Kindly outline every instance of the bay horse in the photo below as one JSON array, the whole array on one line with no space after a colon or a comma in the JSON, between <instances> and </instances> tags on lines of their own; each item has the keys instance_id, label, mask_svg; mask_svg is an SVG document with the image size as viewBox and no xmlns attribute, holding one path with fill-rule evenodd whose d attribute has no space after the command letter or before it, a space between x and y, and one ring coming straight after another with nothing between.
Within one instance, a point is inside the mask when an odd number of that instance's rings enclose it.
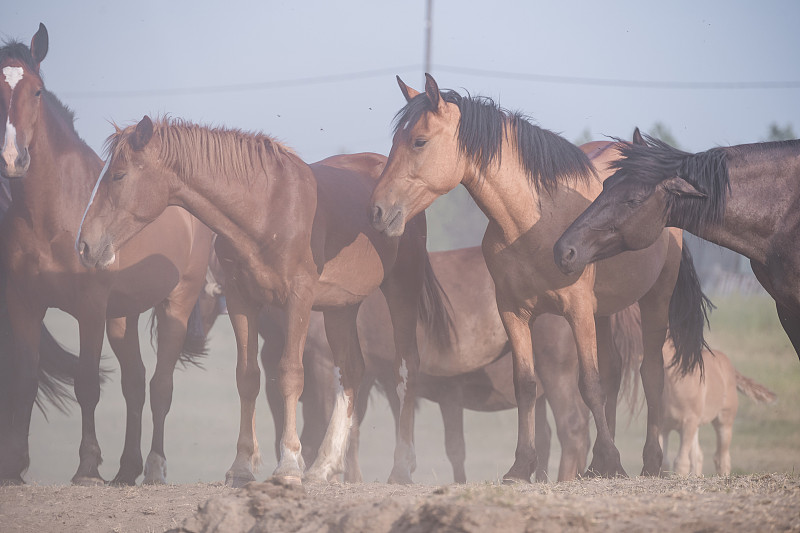
<instances>
[{"instance_id":1,"label":"bay horse","mask_svg":"<svg viewBox=\"0 0 800 533\"><path fill-rule=\"evenodd\" d=\"M293 151L268 136L221 128L212 129L175 119L152 120L146 116L138 123L111 135L107 160L86 211L78 243L82 262L103 268L112 260L117 250L171 204L186 208L218 233L215 248L225 270L227 307L237 342L237 384L241 401L241 422L236 459L226 475L226 483L238 486L255 479L252 470L260 458L254 433L255 403L260 386L257 346L257 321L260 308L269 303L285 310L285 347L276 366L285 418L281 432L280 459L273 476L291 483L301 483L305 468L296 426L296 408L304 387L302 355L312 306L324 313L326 335L334 354L337 379L336 405L317 458L305 474L305 480L327 480L342 471L346 445L364 365L355 321L361 301L379 287L389 302L394 330L396 385L403 401L397 435L391 482L410 482L415 465L413 442L413 420L419 357L415 333L418 312L426 311L444 346L450 339L446 306L428 262L424 214L412 221L410 233L403 238L386 236L372 229L364 216L372 190L386 159L378 154L342 155L307 165Z\"/></svg>"},{"instance_id":2,"label":"bay horse","mask_svg":"<svg viewBox=\"0 0 800 533\"><path fill-rule=\"evenodd\" d=\"M629 250L636 250L649 246L665 226L682 228L701 238L730 249L747 257L758 280L775 301L781 323L800 358L800 250L796 245L800 230L800 140L759 143L716 148L693 154L678 150L659 140L638 135L637 142L622 148L621 157L613 166L615 171L603 191L563 234L554 250L556 262L564 272L578 270L585 264Z\"/></svg>"},{"instance_id":3,"label":"bay horse","mask_svg":"<svg viewBox=\"0 0 800 533\"><path fill-rule=\"evenodd\" d=\"M102 272L83 267L73 247L83 211L103 163L75 131L73 114L44 86L38 70L50 47L46 27L41 23L29 46L12 41L0 48L0 102L3 143L0 158L0 175L11 181L12 202L4 218L0 235L0 257L5 275L4 291L13 334L15 371L10 394L10 429L4 450L0 450L0 479L8 483L20 483L29 462L28 439L31 411L37 392L37 375L40 365L42 320L48 307L58 307L77 319L80 332L80 352L74 382L75 394L81 409L82 429L78 468L71 481L80 484L103 483L98 468L102 456L96 435L94 413L100 394L99 364L105 328L109 341L120 363L123 393L127 404L125 445L114 482L133 485L143 469L141 449L141 418L145 395L145 370L140 355L137 322L141 312L156 307L158 338L158 362L151 383L151 403L154 421L153 441L145 470L145 482L164 481L166 464L163 446L164 421L172 398L172 373L184 344L187 320L201 288L210 252L211 232L197 220L174 207L145 233L130 242Z\"/></svg>"},{"instance_id":4,"label":"bay horse","mask_svg":"<svg viewBox=\"0 0 800 533\"><path fill-rule=\"evenodd\" d=\"M648 405L647 434L643 452L643 474L658 475L663 458L658 442L663 382L662 348L670 322L673 338L680 338L678 358L690 367L699 360L702 346L702 323L673 324L685 307L700 309L703 302L689 254L683 247L680 231L665 230L650 247L567 275L556 269L550 254L555 240L601 190L608 163L617 156L614 142L590 162L584 152L559 136L532 124L521 114L507 112L488 99L441 91L432 76L426 74L425 92L419 93L397 80L408 104L397 114L392 148L385 169L371 199L373 227L389 235L402 235L406 221L461 182L490 220L481 246L496 289L497 306L512 346L519 431L514 463L503 479L509 482L528 480L536 464L533 426L535 386L530 323L543 312L563 315L571 325L579 356L581 393L594 417L597 430L590 473L608 476L625 475L613 437L616 409L614 389L618 386L618 363L611 359L609 315L639 301L645 352L641 372Z\"/></svg>"},{"instance_id":5,"label":"bay horse","mask_svg":"<svg viewBox=\"0 0 800 533\"><path fill-rule=\"evenodd\" d=\"M421 358L418 395L439 404L445 429L445 447L457 483L466 483L463 409L491 412L516 408L512 378L512 367L508 340L496 309L493 284L479 247L430 253L432 268L450 302L454 331L454 341L449 349L441 349L421 323L416 329ZM562 451L558 476L559 481L573 479L585 470L588 451L588 411L579 396L577 354L570 330L563 318L545 314L532 328L532 334L537 341L536 370L543 386L538 389L537 409L543 416L537 418L537 442L549 447L550 433L545 414L545 395L552 408ZM371 387L377 382L387 397L395 418L399 420L401 401L395 384L391 317L384 299L375 292L363 301L357 322L365 361L365 375L359 393L344 473L345 482L358 482L362 480L358 459L359 423L364 419ZM330 417L335 390L333 360L319 313L312 313L304 354L304 365L314 371L306 374L303 398L304 425L301 439L306 460L311 460L324 432L316 428ZM270 313L262 312L259 326L266 341L262 349L262 360L266 369L275 367L282 349L281 336ZM267 379L266 388L276 427L276 435L280 435L282 415L279 394L275 381ZM537 480L547 480L547 460L536 470ZM309 412L308 405L317 405L317 413Z\"/></svg>"}]
</instances>

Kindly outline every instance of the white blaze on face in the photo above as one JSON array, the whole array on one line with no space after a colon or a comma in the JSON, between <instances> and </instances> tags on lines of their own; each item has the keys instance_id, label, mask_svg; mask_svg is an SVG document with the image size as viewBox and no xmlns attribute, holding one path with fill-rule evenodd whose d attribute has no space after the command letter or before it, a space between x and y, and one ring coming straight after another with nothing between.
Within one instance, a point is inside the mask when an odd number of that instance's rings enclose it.
<instances>
[{"instance_id":1,"label":"white blaze on face","mask_svg":"<svg viewBox=\"0 0 800 533\"><path fill-rule=\"evenodd\" d=\"M16 139L16 131L14 126L10 120L10 116L7 116L5 135L2 151L2 156L8 166L12 168L18 156L18 151ZM11 106L11 100L13 97L13 91L18 83L23 77L23 67L7 67L3 68L3 73L5 77L5 82L10 86L12 93L9 102L9 109Z\"/></svg>"},{"instance_id":2,"label":"white blaze on face","mask_svg":"<svg viewBox=\"0 0 800 533\"><path fill-rule=\"evenodd\" d=\"M402 409L404 402L407 389L408 371L405 359L403 359L399 370L399 374L401 378L401 382L397 386L397 392L400 402L401 409Z\"/></svg>"}]
</instances>

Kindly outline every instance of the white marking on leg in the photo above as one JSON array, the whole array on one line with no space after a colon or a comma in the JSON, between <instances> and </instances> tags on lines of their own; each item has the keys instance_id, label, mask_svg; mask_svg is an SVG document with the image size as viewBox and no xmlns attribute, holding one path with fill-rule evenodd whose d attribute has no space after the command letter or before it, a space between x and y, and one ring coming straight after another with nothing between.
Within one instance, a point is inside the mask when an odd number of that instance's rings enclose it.
<instances>
[{"instance_id":1,"label":"white marking on leg","mask_svg":"<svg viewBox=\"0 0 800 533\"><path fill-rule=\"evenodd\" d=\"M97 192L103 177L108 169L110 163L111 157L109 156L105 163L103 168L97 180L92 192L88 203L83 214L81 222L78 231L75 243L75 250L80 254L79 244L83 225L88 212L92 204Z\"/></svg>"},{"instance_id":2,"label":"white marking on leg","mask_svg":"<svg viewBox=\"0 0 800 533\"><path fill-rule=\"evenodd\" d=\"M353 415L348 413L350 405L342 383L340 367L334 367L334 376L336 389L335 398L335 403L330 422L316 459L309 473L313 477L323 481L328 480L331 476L343 472L345 455L349 441L349 435L353 420Z\"/></svg>"},{"instance_id":3,"label":"white marking on leg","mask_svg":"<svg viewBox=\"0 0 800 533\"><path fill-rule=\"evenodd\" d=\"M403 359L399 371L401 382L397 386L397 394L399 398L400 402L400 406L401 412L403 407L407 388L408 374L408 370L405 359Z\"/></svg>"},{"instance_id":4,"label":"white marking on leg","mask_svg":"<svg viewBox=\"0 0 800 533\"><path fill-rule=\"evenodd\" d=\"M22 67L14 67L8 66L2 69L5 76L5 80L9 85L13 91L18 83L23 77L24 72Z\"/></svg>"}]
</instances>

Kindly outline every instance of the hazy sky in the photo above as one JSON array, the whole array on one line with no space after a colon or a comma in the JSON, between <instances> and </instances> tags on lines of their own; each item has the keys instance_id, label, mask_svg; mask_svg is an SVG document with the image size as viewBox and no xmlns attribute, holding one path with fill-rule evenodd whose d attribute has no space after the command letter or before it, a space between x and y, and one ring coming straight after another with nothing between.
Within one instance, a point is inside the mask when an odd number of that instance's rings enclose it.
<instances>
[{"instance_id":1,"label":"hazy sky","mask_svg":"<svg viewBox=\"0 0 800 533\"><path fill-rule=\"evenodd\" d=\"M421 88L424 55L425 1L262 1L258 2L148 1L18 1L4 3L0 17L0 39L16 38L28 44L41 20L50 33L50 51L42 66L46 86L76 112L78 132L99 152L114 120L123 125L147 115L168 114L208 125L221 125L270 133L297 150L309 163L341 151L389 151L391 120L404 102L393 77L398 74L413 87ZM713 146L762 141L771 122L800 129L800 2L675 1L671 2L549 2L433 0L432 71L440 86L492 97L505 107L526 112L536 123L574 140L588 127L595 138L609 135L629 138L635 125L646 131L661 120L685 148L696 152ZM790 82L786 88L771 88L775 82Z\"/></svg>"}]
</instances>

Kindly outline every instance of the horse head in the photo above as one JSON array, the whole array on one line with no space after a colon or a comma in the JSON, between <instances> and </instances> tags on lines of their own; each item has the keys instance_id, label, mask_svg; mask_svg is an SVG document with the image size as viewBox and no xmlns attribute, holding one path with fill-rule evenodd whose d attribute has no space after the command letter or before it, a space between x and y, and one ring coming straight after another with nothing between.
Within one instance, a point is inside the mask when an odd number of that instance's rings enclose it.
<instances>
[{"instance_id":1,"label":"horse head","mask_svg":"<svg viewBox=\"0 0 800 533\"><path fill-rule=\"evenodd\" d=\"M25 177L30 164L29 146L34 138L35 127L41 110L44 85L39 73L39 65L47 54L49 38L46 28L42 23L33 37L29 48L17 42L10 42L0 50L0 108L5 111L2 148L0 156L0 174L8 179L19 179Z\"/></svg>"}]
</instances>

